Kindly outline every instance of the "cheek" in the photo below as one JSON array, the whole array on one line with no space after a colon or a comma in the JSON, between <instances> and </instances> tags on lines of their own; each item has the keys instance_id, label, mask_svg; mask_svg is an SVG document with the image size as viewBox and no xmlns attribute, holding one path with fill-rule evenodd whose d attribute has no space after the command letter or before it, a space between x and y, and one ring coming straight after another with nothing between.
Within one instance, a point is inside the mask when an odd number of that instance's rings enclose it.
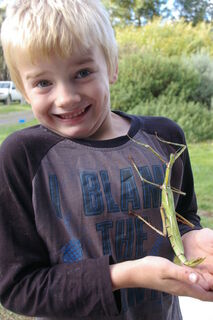
<instances>
[{"instance_id":1,"label":"cheek","mask_svg":"<svg viewBox=\"0 0 213 320\"><path fill-rule=\"evenodd\" d=\"M105 103L109 101L109 94L110 96L109 89L109 84L105 82L100 82L98 86L96 88L96 95L93 96L99 97L99 99L104 101Z\"/></svg>"},{"instance_id":2,"label":"cheek","mask_svg":"<svg viewBox=\"0 0 213 320\"><path fill-rule=\"evenodd\" d=\"M110 98L109 94L106 94L104 98L104 105L107 109L110 105Z\"/></svg>"},{"instance_id":3,"label":"cheek","mask_svg":"<svg viewBox=\"0 0 213 320\"><path fill-rule=\"evenodd\" d=\"M47 114L47 110L46 105L39 100L35 100L37 101L33 101L32 105L31 103L32 110L36 118L40 120L40 118L46 116Z\"/></svg>"}]
</instances>

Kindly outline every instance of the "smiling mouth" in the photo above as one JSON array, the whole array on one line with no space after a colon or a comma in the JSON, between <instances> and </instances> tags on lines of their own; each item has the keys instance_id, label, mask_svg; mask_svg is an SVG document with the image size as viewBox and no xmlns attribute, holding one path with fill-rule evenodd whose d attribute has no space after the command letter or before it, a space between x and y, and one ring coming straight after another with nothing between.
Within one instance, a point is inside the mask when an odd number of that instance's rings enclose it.
<instances>
[{"instance_id":1,"label":"smiling mouth","mask_svg":"<svg viewBox=\"0 0 213 320\"><path fill-rule=\"evenodd\" d=\"M91 106L90 104L89 106L85 107L85 108L75 112L69 112L62 114L57 115L57 117L58 117L65 120L68 119L74 119L79 117L83 115L88 111Z\"/></svg>"}]
</instances>

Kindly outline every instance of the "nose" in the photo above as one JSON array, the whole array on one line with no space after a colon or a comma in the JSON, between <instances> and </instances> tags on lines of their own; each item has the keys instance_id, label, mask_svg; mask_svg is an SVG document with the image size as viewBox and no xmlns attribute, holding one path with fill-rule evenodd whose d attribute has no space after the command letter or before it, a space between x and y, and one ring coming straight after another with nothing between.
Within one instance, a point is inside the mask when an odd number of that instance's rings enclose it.
<instances>
[{"instance_id":1,"label":"nose","mask_svg":"<svg viewBox=\"0 0 213 320\"><path fill-rule=\"evenodd\" d=\"M81 100L81 98L79 93L77 90L76 86L70 83L66 84L62 83L57 86L57 88L56 95L57 93L56 101L56 105L59 107L64 107L68 106L73 105L80 102Z\"/></svg>"}]
</instances>

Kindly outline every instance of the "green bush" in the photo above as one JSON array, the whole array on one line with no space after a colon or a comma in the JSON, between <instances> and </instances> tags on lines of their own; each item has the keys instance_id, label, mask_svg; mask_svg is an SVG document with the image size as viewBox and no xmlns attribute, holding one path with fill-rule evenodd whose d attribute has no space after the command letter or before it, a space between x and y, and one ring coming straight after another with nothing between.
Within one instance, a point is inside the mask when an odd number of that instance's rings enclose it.
<instances>
[{"instance_id":1,"label":"green bush","mask_svg":"<svg viewBox=\"0 0 213 320\"><path fill-rule=\"evenodd\" d=\"M202 104L191 102L187 102L175 97L169 100L167 96L162 96L157 99L154 99L150 101L142 102L136 106L136 107L129 111L129 113L141 115L162 116L167 117L175 121L181 126L185 133L188 142L195 142L209 140L213 140L213 112L204 108Z\"/></svg>"},{"instance_id":2,"label":"green bush","mask_svg":"<svg viewBox=\"0 0 213 320\"><path fill-rule=\"evenodd\" d=\"M124 57L119 62L119 77L117 82L111 88L111 103L113 108L127 111L133 108L142 101L150 100L158 97L162 95L166 95L169 98L176 96L188 101L193 100L194 94L200 82L199 72L192 67L182 63L180 57L165 57L149 52L122 56Z\"/></svg>"},{"instance_id":3,"label":"green bush","mask_svg":"<svg viewBox=\"0 0 213 320\"><path fill-rule=\"evenodd\" d=\"M203 22L195 26L190 23L186 23L182 20L164 22L160 19L154 19L153 21L141 27L126 26L125 28L116 28L116 36L119 46L120 54L138 51L150 50L151 51L164 56L175 56L190 55L204 50L213 56L212 26L212 24Z\"/></svg>"},{"instance_id":4,"label":"green bush","mask_svg":"<svg viewBox=\"0 0 213 320\"><path fill-rule=\"evenodd\" d=\"M187 65L190 64L193 68L197 70L200 76L200 82L194 93L193 98L194 101L198 101L206 105L209 109L211 108L213 93L213 61L211 57L207 54L205 53L198 53L200 54L195 54L189 57L187 57L183 60Z\"/></svg>"},{"instance_id":5,"label":"green bush","mask_svg":"<svg viewBox=\"0 0 213 320\"><path fill-rule=\"evenodd\" d=\"M212 28L211 24L200 23L195 27L182 21L165 23L160 20L155 20L140 28L133 27L117 28L116 35L119 45L120 58L119 67L119 78L116 84L111 87L111 102L112 108L139 114L150 115L157 115L169 117L178 123L184 130L188 141L193 142L208 140L213 138L213 62L211 57L213 53Z\"/></svg>"}]
</instances>

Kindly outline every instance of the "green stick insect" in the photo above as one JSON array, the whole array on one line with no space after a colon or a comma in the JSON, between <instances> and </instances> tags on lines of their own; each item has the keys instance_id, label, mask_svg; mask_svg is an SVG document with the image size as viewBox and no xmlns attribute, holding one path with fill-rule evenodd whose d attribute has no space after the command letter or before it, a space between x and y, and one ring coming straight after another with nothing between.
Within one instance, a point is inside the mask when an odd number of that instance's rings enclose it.
<instances>
[{"instance_id":1,"label":"green stick insect","mask_svg":"<svg viewBox=\"0 0 213 320\"><path fill-rule=\"evenodd\" d=\"M183 195L185 195L185 193L171 186L171 174L173 165L175 161L179 158L186 148L186 145L166 141L160 138L156 134L156 138L161 142L180 147L175 153L171 153L170 156L169 162L166 162L151 146L142 143L128 136L130 140L148 149L158 157L166 166L165 175L164 180L162 186L147 180L141 174L132 157L130 157L131 162L133 166L140 178L142 182L148 183L161 189L162 192L161 197L161 202L160 211L162 220L163 230L162 232L156 228L134 211L129 211L129 213L135 216L141 220L151 228L159 234L165 237L168 236L170 242L177 259L183 264L187 266L194 267L198 265L203 262L205 258L200 257L189 260L188 261L184 254L184 249L177 221L181 221L183 223L188 225L192 228L194 228L194 225L178 213L175 210L174 199L173 192Z\"/></svg>"}]
</instances>

